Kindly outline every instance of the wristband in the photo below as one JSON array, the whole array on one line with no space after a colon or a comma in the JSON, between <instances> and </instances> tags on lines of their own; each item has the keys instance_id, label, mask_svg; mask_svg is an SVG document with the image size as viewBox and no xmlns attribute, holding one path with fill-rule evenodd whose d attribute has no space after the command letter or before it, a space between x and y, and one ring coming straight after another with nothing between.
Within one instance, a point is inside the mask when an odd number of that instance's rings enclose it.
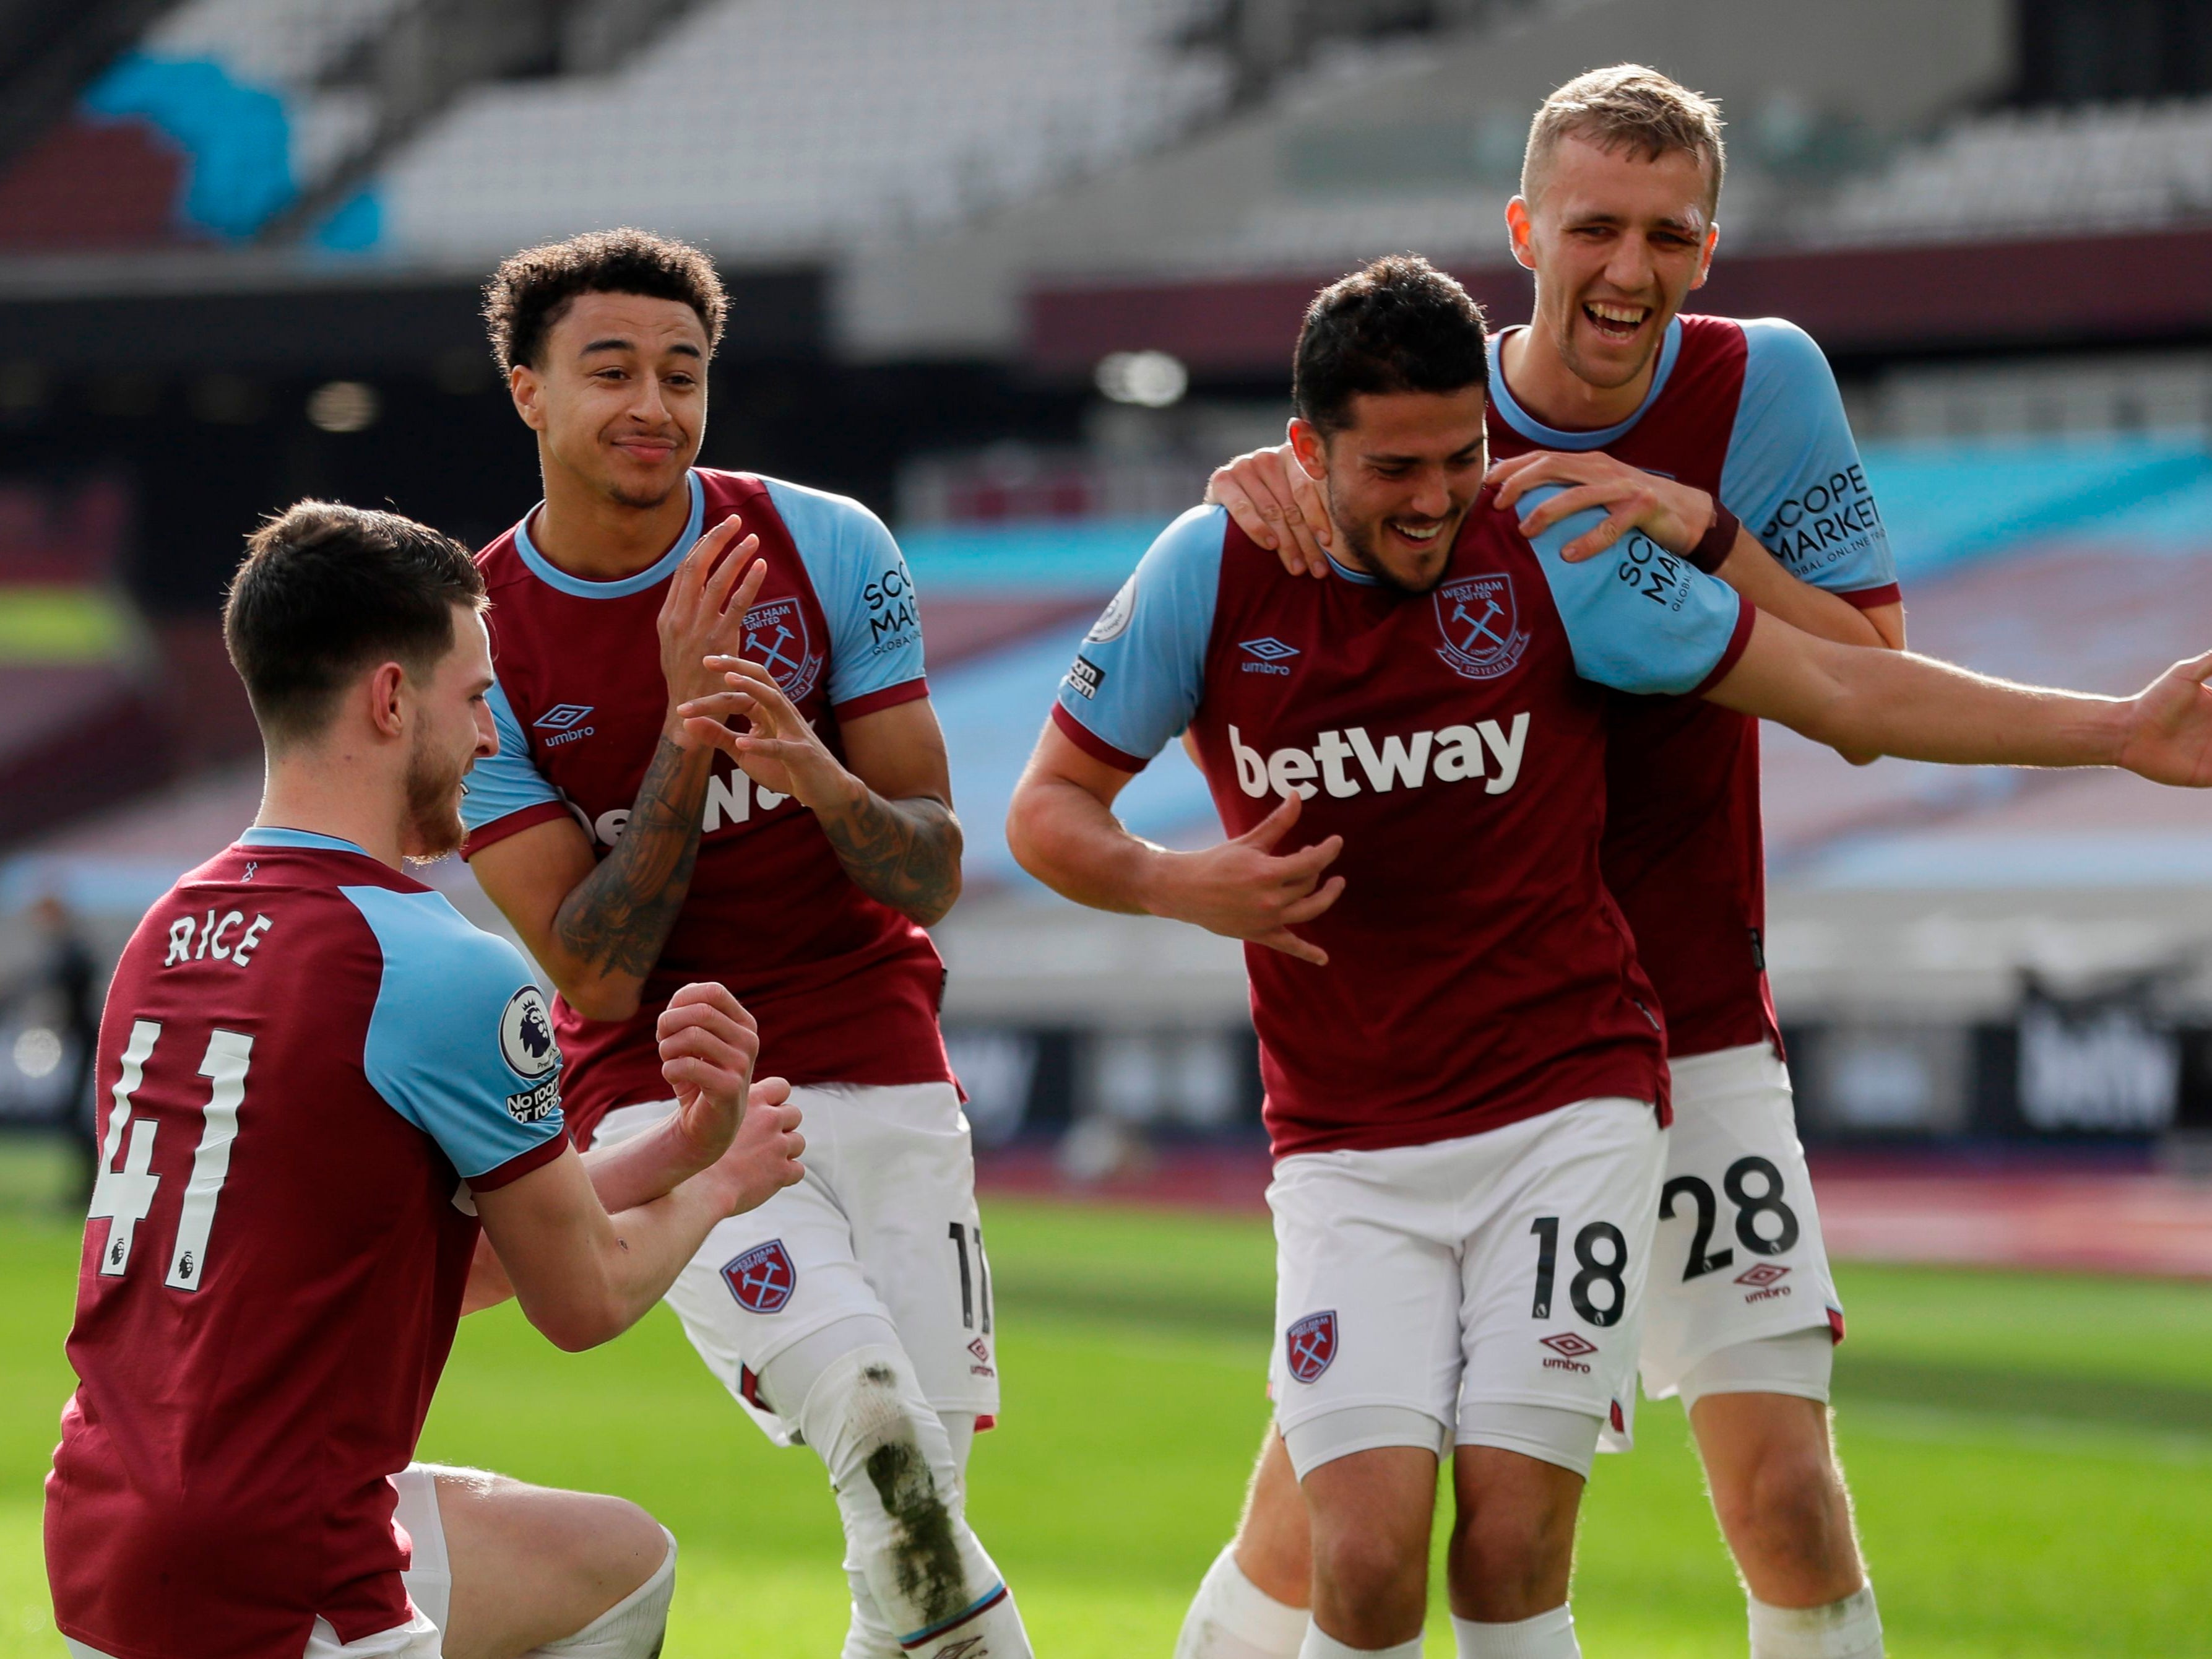
<instances>
[{"instance_id":1,"label":"wristband","mask_svg":"<svg viewBox=\"0 0 2212 1659\"><path fill-rule=\"evenodd\" d=\"M1715 516L1712 524L1699 540L1685 556L1689 562L1706 574L1715 574L1733 550L1741 526L1740 520L1715 497L1714 501Z\"/></svg>"}]
</instances>

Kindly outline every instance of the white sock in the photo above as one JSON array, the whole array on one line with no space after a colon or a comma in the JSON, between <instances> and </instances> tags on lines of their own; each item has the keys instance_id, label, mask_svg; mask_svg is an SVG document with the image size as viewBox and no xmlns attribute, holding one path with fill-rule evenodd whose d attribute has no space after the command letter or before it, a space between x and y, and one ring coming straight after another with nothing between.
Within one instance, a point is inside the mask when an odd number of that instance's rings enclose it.
<instances>
[{"instance_id":1,"label":"white sock","mask_svg":"<svg viewBox=\"0 0 2212 1659\"><path fill-rule=\"evenodd\" d=\"M568 1637L533 1650L522 1659L654 1659L661 1651L673 1589L677 1553L676 1538L664 1528L668 1547L662 1564L644 1583L582 1629Z\"/></svg>"},{"instance_id":2,"label":"white sock","mask_svg":"<svg viewBox=\"0 0 2212 1659\"><path fill-rule=\"evenodd\" d=\"M1808 1609L1782 1608L1749 1599L1750 1650L1753 1659L1882 1659L1884 1650L1881 1625L1870 1582L1855 1594L1834 1602Z\"/></svg>"},{"instance_id":3,"label":"white sock","mask_svg":"<svg viewBox=\"0 0 2212 1659\"><path fill-rule=\"evenodd\" d=\"M1523 1620L1504 1623L1484 1623L1452 1618L1459 1659L1580 1659L1581 1651L1575 1634L1570 1605L1565 1604Z\"/></svg>"},{"instance_id":4,"label":"white sock","mask_svg":"<svg viewBox=\"0 0 2212 1659\"><path fill-rule=\"evenodd\" d=\"M1298 1659L1422 1659L1422 1638L1418 1634L1407 1642L1382 1650L1365 1650L1352 1647L1327 1635L1316 1622L1310 1620L1298 1653Z\"/></svg>"},{"instance_id":5,"label":"white sock","mask_svg":"<svg viewBox=\"0 0 2212 1659\"><path fill-rule=\"evenodd\" d=\"M1252 1583L1236 1561L1234 1542L1224 1547L1206 1572L1188 1612L1175 1648L1175 1659L1297 1659L1310 1620L1306 1610L1277 1601Z\"/></svg>"},{"instance_id":6,"label":"white sock","mask_svg":"<svg viewBox=\"0 0 2212 1659\"><path fill-rule=\"evenodd\" d=\"M1031 1659L1031 1647L1004 1579L964 1519L963 1478L945 1422L927 1403L908 1355L894 1344L864 1340L890 1328L878 1320L855 1319L830 1328L863 1341L823 1363L795 1347L764 1367L763 1390L796 1423L830 1471L847 1538L848 1565L861 1573L878 1617L889 1624L901 1649L914 1659L957 1653L963 1659ZM855 1619L848 1643L862 1644L872 1638L864 1619ZM803 1402L794 1415L782 1403L795 1397Z\"/></svg>"},{"instance_id":7,"label":"white sock","mask_svg":"<svg viewBox=\"0 0 2212 1659\"><path fill-rule=\"evenodd\" d=\"M852 1596L848 1632L840 1659L897 1659L901 1653L896 1633L876 1602L864 1573L856 1569L848 1559L846 1570Z\"/></svg>"}]
</instances>

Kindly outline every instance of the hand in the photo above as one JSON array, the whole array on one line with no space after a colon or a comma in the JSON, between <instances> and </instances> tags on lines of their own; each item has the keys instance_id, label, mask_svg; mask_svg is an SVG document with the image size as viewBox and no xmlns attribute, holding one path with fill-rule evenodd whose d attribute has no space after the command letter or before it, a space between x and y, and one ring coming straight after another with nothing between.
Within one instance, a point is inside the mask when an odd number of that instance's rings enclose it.
<instances>
[{"instance_id":1,"label":"hand","mask_svg":"<svg viewBox=\"0 0 2212 1659\"><path fill-rule=\"evenodd\" d=\"M714 689L716 680L704 662L709 655L741 649L744 617L766 577L767 562L754 558L760 543L752 534L737 542L743 521L732 514L702 534L675 572L658 617L661 666L672 707ZM702 738L689 732L687 725L672 720L665 734L682 747L702 747Z\"/></svg>"},{"instance_id":2,"label":"hand","mask_svg":"<svg viewBox=\"0 0 2212 1659\"><path fill-rule=\"evenodd\" d=\"M657 1021L656 1031L662 1074L672 1089L678 1106L674 1130L690 1143L699 1168L711 1164L726 1153L742 1126L760 1044L755 1019L725 986L712 981L687 984L676 993Z\"/></svg>"},{"instance_id":3,"label":"hand","mask_svg":"<svg viewBox=\"0 0 2212 1659\"><path fill-rule=\"evenodd\" d=\"M1223 505L1240 527L1261 546L1277 552L1290 574L1326 576L1334 533L1320 487L1297 461L1289 443L1242 455L1215 471L1210 477L1205 501Z\"/></svg>"},{"instance_id":4,"label":"hand","mask_svg":"<svg viewBox=\"0 0 2212 1659\"><path fill-rule=\"evenodd\" d=\"M722 750L763 789L796 799L811 810L833 811L850 803L865 786L837 760L779 687L766 666L730 654L708 657L704 666L720 674L728 690L696 696L679 706L686 732L693 742ZM748 722L747 731L735 731L725 722L740 716Z\"/></svg>"},{"instance_id":5,"label":"hand","mask_svg":"<svg viewBox=\"0 0 2212 1659\"><path fill-rule=\"evenodd\" d=\"M750 1104L736 1136L711 1173L724 1186L722 1199L730 1215L756 1208L778 1192L799 1182L805 1172L799 1160L806 1145L799 1129L801 1109L787 1103L791 1086L781 1078L769 1078L752 1085Z\"/></svg>"},{"instance_id":6,"label":"hand","mask_svg":"<svg viewBox=\"0 0 2212 1659\"><path fill-rule=\"evenodd\" d=\"M1328 953L1289 931L1328 910L1346 887L1341 875L1322 881L1322 873L1342 850L1342 837L1335 835L1286 856L1274 856L1272 850L1296 824L1302 812L1302 798L1292 793L1265 820L1241 836L1197 854L1163 854L1161 892L1154 911L1220 934L1266 946L1316 965L1327 965Z\"/></svg>"},{"instance_id":7,"label":"hand","mask_svg":"<svg viewBox=\"0 0 2212 1659\"><path fill-rule=\"evenodd\" d=\"M1539 483L1559 483L1572 486L1539 505L1518 521L1522 535L1532 538L1565 517L1590 507L1603 507L1609 514L1603 524L1568 543L1560 551L1568 562L1582 562L1603 552L1631 529L1640 529L1662 548L1680 556L1688 554L1711 527L1717 516L1714 498L1705 492L1627 465L1600 451L1568 453L1536 451L1498 462L1487 473L1485 484L1498 486L1496 507L1510 511L1528 489Z\"/></svg>"},{"instance_id":8,"label":"hand","mask_svg":"<svg viewBox=\"0 0 2212 1659\"><path fill-rule=\"evenodd\" d=\"M2212 652L2175 665L2129 702L2126 731L2116 764L2158 783L2191 787L2212 787L2212 695L2204 683L2212 677Z\"/></svg>"}]
</instances>

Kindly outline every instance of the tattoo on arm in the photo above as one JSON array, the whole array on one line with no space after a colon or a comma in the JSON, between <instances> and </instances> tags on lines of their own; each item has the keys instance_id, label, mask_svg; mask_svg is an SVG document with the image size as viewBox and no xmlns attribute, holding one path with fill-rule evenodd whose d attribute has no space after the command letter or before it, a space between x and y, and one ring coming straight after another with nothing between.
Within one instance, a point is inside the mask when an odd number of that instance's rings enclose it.
<instances>
[{"instance_id":1,"label":"tattoo on arm","mask_svg":"<svg viewBox=\"0 0 2212 1659\"><path fill-rule=\"evenodd\" d=\"M850 811L821 817L822 826L849 877L866 893L926 927L943 918L958 896L963 836L957 819L949 806L927 796L890 801L865 788Z\"/></svg>"},{"instance_id":2,"label":"tattoo on arm","mask_svg":"<svg viewBox=\"0 0 2212 1659\"><path fill-rule=\"evenodd\" d=\"M563 901L556 916L555 929L561 945L599 972L643 977L656 963L686 895L701 842L701 809L708 768L663 736L641 785L626 827L611 852Z\"/></svg>"}]
</instances>

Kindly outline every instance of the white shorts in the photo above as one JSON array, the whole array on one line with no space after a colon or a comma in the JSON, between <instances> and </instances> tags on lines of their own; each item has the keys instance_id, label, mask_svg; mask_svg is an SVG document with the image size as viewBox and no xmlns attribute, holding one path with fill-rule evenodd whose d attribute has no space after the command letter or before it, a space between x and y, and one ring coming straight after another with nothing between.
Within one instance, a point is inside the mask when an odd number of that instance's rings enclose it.
<instances>
[{"instance_id":1,"label":"white shorts","mask_svg":"<svg viewBox=\"0 0 2212 1659\"><path fill-rule=\"evenodd\" d=\"M1671 1063L1674 1107L1641 1353L1643 1390L1654 1400L1676 1394L1686 1373L1712 1353L1737 1345L1812 1328L1826 1328L1840 1340L1844 1314L1829 1267L1806 1160L1796 1132L1788 1069L1769 1045L1760 1043L1692 1056Z\"/></svg>"},{"instance_id":2,"label":"white shorts","mask_svg":"<svg viewBox=\"0 0 2212 1659\"><path fill-rule=\"evenodd\" d=\"M1277 1421L1285 1431L1335 1411L1387 1406L1420 1413L1455 1437L1471 1407L1498 1404L1558 1407L1601 1419L1626 1449L1642 1298L1664 1158L1664 1134L1650 1104L1625 1098L1586 1100L1497 1130L1437 1143L1389 1149L1292 1155L1279 1162L1267 1194L1278 1238L1277 1336L1270 1371Z\"/></svg>"},{"instance_id":3,"label":"white shorts","mask_svg":"<svg viewBox=\"0 0 2212 1659\"><path fill-rule=\"evenodd\" d=\"M793 1444L795 1429L767 1407L757 1394L757 1375L790 1345L845 1318L872 1314L893 1325L931 1406L940 1412L994 1416L1000 1401L989 1271L978 1218L969 1126L951 1083L883 1086L830 1085L794 1088L791 1100L802 1109L806 1177L756 1209L719 1223L665 1297L708 1365L777 1444ZM616 1109L599 1124L592 1145L608 1145L657 1124L674 1109L668 1101Z\"/></svg>"},{"instance_id":4,"label":"white shorts","mask_svg":"<svg viewBox=\"0 0 2212 1659\"><path fill-rule=\"evenodd\" d=\"M395 1517L413 1540L413 1557L403 1579L416 1611L409 1623L348 1643L341 1642L335 1629L325 1620L316 1618L301 1659L441 1659L441 1632L450 1607L451 1575L443 1528L437 1505L434 1479L428 1466L411 1464L391 1480L398 1498ZM71 1659L110 1659L104 1652L64 1636L64 1646Z\"/></svg>"}]
</instances>

